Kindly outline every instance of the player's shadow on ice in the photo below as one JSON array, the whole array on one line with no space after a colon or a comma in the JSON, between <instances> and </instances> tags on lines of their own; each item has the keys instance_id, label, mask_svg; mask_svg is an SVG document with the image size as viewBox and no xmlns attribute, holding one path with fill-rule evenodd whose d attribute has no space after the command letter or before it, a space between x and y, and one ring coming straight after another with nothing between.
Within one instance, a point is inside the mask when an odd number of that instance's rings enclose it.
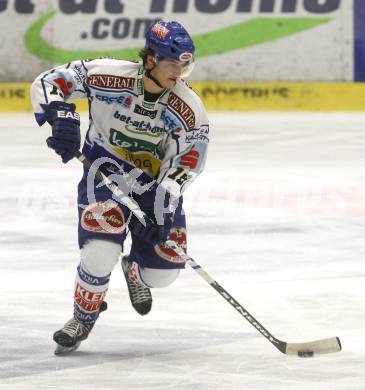
<instances>
[{"instance_id":1,"label":"player's shadow on ice","mask_svg":"<svg viewBox=\"0 0 365 390\"><path fill-rule=\"evenodd\" d=\"M169 375L173 372L180 375L185 375L189 372L209 372L214 367L219 368L221 364L220 360L223 355L233 370L241 363L242 351L246 350L245 345L256 341L262 336L248 332L231 332L200 329L196 330L192 329L148 328L139 329L128 327L109 327L100 330L97 334L91 335L89 340L81 344L79 350L51 359L54 365L43 371L66 370L77 365L78 369L88 369L93 366L106 365L105 369L112 369L112 367L122 367L129 378L139 377L152 372L161 371Z\"/></svg>"}]
</instances>

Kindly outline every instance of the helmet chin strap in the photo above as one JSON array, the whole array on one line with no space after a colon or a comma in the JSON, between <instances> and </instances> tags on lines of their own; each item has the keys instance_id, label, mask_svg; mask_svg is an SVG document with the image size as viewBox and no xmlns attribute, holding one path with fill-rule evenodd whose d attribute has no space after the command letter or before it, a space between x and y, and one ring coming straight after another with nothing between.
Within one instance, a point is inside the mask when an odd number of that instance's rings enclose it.
<instances>
[{"instance_id":1,"label":"helmet chin strap","mask_svg":"<svg viewBox=\"0 0 365 390\"><path fill-rule=\"evenodd\" d=\"M163 89L164 89L164 88L158 80L158 79L151 74L152 70L156 67L155 66L151 69L148 69L145 71L145 75L150 79L159 87Z\"/></svg>"}]
</instances>

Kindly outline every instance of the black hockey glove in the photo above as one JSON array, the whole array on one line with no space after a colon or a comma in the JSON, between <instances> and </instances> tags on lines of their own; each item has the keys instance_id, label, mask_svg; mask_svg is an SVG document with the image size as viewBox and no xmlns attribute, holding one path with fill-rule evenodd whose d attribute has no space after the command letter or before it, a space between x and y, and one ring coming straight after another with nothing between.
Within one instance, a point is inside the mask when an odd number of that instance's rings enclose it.
<instances>
[{"instance_id":1,"label":"black hockey glove","mask_svg":"<svg viewBox=\"0 0 365 390\"><path fill-rule=\"evenodd\" d=\"M45 112L45 118L52 127L52 136L46 139L47 144L49 148L53 149L56 153L62 157L63 163L66 163L72 159L80 148L81 141L80 132L80 115L75 111L76 105L58 101L53 101L48 106Z\"/></svg>"},{"instance_id":2,"label":"black hockey glove","mask_svg":"<svg viewBox=\"0 0 365 390\"><path fill-rule=\"evenodd\" d=\"M153 222L149 217L145 217L145 226L133 215L129 223L129 228L132 233L143 240L147 241L153 245L157 245L162 243L168 240L170 231L172 224L172 219L170 218L167 219L164 225L159 225Z\"/></svg>"}]
</instances>

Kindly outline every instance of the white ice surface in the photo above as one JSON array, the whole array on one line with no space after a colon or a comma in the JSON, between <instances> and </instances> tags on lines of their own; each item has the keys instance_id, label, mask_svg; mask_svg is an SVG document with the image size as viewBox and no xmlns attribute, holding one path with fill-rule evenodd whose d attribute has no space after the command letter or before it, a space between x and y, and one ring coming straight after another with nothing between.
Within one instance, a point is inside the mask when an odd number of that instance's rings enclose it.
<instances>
[{"instance_id":1,"label":"white ice surface","mask_svg":"<svg viewBox=\"0 0 365 390\"><path fill-rule=\"evenodd\" d=\"M365 114L257 114L211 113L211 144L206 172L187 190L185 206L188 215L189 253L199 263L278 338L294 342L337 336L341 337L343 352L307 359L288 357L280 353L191 269L184 271L173 285L166 289L154 290L153 310L147 317L139 317L131 307L119 264L114 271L107 299L110 309L102 314L88 340L71 356L55 357L52 335L71 316L73 281L78 262L76 204L76 188L82 169L78 160L65 165L43 143L50 129L37 127L31 115L0 115L0 244L0 389L73 389L149 389L286 390L365 390Z\"/></svg>"}]
</instances>

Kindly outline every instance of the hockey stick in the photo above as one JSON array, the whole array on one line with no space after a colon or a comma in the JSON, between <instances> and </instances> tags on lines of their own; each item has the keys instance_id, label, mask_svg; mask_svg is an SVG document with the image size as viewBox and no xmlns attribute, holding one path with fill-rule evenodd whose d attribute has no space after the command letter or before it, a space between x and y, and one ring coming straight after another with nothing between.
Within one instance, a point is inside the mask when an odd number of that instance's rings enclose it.
<instances>
[{"instance_id":1,"label":"hockey stick","mask_svg":"<svg viewBox=\"0 0 365 390\"><path fill-rule=\"evenodd\" d=\"M257 330L281 352L288 355L295 355L301 357L311 357L317 354L327 354L341 351L341 343L338 337L316 340L311 342L295 343L290 343L277 339L219 284L198 264L179 247L174 241L169 240L163 244L178 253L185 261L193 269L253 326ZM97 178L104 183L111 192L139 218L143 218L144 214L137 203L131 198L122 193L118 186L100 171L92 166L92 162L87 159L80 151L76 157L90 170L94 173Z\"/></svg>"}]
</instances>

